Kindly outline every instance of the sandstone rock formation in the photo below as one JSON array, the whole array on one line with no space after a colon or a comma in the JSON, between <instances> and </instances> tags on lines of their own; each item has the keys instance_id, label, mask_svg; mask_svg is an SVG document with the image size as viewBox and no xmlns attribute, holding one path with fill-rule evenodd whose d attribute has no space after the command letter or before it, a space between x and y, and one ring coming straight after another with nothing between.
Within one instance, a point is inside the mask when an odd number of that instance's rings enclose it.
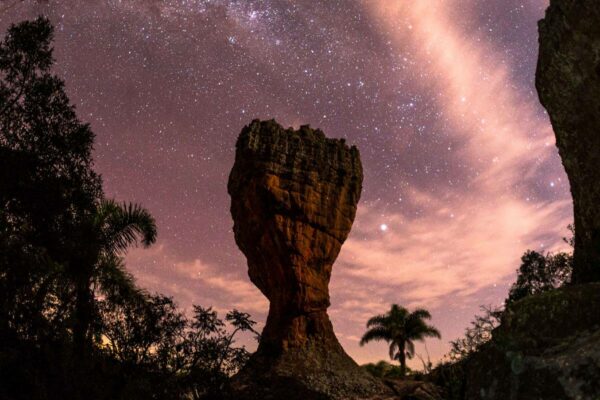
<instances>
[{"instance_id":1,"label":"sandstone rock formation","mask_svg":"<svg viewBox=\"0 0 600 400\"><path fill-rule=\"evenodd\" d=\"M271 302L268 317L257 351L246 367L233 381L237 398L334 399L366 398L370 396L390 392L385 386L362 370L344 351L336 338L326 311L330 304L328 286L333 264L351 229L360 195L363 175L357 147L348 147L343 140L327 139L322 131L303 126L298 131L283 128L273 121L254 121L242 130L236 145L236 159L229 178L228 191L232 199L231 207L236 242L247 258L249 278Z\"/></svg>"},{"instance_id":2,"label":"sandstone rock formation","mask_svg":"<svg viewBox=\"0 0 600 400\"><path fill-rule=\"evenodd\" d=\"M575 226L575 242L573 279L575 283L600 281L600 7L597 0L551 0L544 19L539 24L540 48L536 79L536 84L540 99L550 116L555 133L560 154L570 182L574 204Z\"/></svg>"}]
</instances>

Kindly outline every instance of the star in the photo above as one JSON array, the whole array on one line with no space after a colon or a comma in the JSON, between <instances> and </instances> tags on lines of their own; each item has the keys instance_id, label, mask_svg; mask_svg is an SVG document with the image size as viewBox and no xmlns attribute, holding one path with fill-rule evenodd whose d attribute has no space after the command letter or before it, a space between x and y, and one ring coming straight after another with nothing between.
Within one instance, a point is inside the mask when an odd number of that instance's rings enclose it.
<instances>
[{"instance_id":1,"label":"star","mask_svg":"<svg viewBox=\"0 0 600 400\"><path fill-rule=\"evenodd\" d=\"M363 191L353 229L339 256L340 264L355 256L353 276L339 267L332 278L333 310L355 317L357 310L342 306L349 298L381 296L381 303L445 304L428 292L416 300L403 295L418 286L458 290L469 280L489 286L518 267L518 253L543 241L550 252L564 235L557 232L572 217L569 190L546 112L539 105L532 79L537 59L536 23L543 15L542 2L523 2L524 12L511 13L513 1L467 2L456 0L437 2L433 13L423 0L393 8L388 0L362 2L298 0L292 3L268 0L198 0L81 2L54 0L50 2L21 2L0 17L0 27L44 13L56 24L55 70L64 80L79 117L90 124L96 136L95 165L104 178L106 197L142 203L157 219L160 245L141 251L148 261L126 263L143 288L173 296L182 307L213 304L225 309L253 303L231 288L250 287L242 294L263 299L248 280L244 257L235 244L226 186L235 153L235 141L242 128L254 118L275 119L285 126L313 125L332 138L345 138L360 151L364 173ZM471 318L441 306L431 312L452 314L439 326L447 337L459 336ZM344 335L355 335L365 321L333 321ZM191 281L184 264L194 259L205 275ZM446 281L436 268L445 271L448 264L463 279ZM483 12L499 23L489 34L485 22L476 17ZM427 262L432 274L416 274L413 267ZM459 306L471 307L486 299L474 295ZM248 309L258 321L266 319L266 309ZM479 246L479 240L498 236L497 246ZM230 281L221 291L214 288L225 276ZM451 18L459 8L465 20ZM360 349L349 347L350 355L361 355ZM403 266L390 269L390 260ZM440 342L439 356L447 342ZM463 252L474 257L455 257ZM516 230L514 224L529 228Z\"/></svg>"}]
</instances>

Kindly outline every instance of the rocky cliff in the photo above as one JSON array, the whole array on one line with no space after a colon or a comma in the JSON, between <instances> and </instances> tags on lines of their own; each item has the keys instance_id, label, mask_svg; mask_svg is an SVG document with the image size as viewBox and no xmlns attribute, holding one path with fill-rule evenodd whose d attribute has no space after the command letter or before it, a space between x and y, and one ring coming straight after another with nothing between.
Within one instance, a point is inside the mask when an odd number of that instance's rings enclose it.
<instances>
[{"instance_id":1,"label":"rocky cliff","mask_svg":"<svg viewBox=\"0 0 600 400\"><path fill-rule=\"evenodd\" d=\"M285 129L274 121L254 121L242 130L236 145L236 158L228 183L236 243L247 258L249 278L270 301L268 318L257 350L246 367L233 381L237 398L336 399L366 398L373 395L388 393L389 389L366 373L346 354L336 338L326 311L330 303L328 287L333 264L351 229L361 192L362 168L357 148L347 146L343 140L327 139L322 131L303 126L298 130Z\"/></svg>"},{"instance_id":2,"label":"rocky cliff","mask_svg":"<svg viewBox=\"0 0 600 400\"><path fill-rule=\"evenodd\" d=\"M525 298L509 306L503 315L501 325L493 332L492 340L484 345L481 350L463 362L465 399L549 399L596 400L600 398L600 280L600 5L597 0L551 0L544 19L539 23L540 47L536 84L540 99L550 116L561 158L569 178L574 205L575 237L573 284L560 289Z\"/></svg>"},{"instance_id":3,"label":"rocky cliff","mask_svg":"<svg viewBox=\"0 0 600 400\"><path fill-rule=\"evenodd\" d=\"M573 280L577 283L600 281L600 57L600 5L597 0L552 0L544 18L539 24L539 42L540 48L536 79L536 84L540 99L550 116L560 154L570 182L574 205L575 227L575 244Z\"/></svg>"}]
</instances>

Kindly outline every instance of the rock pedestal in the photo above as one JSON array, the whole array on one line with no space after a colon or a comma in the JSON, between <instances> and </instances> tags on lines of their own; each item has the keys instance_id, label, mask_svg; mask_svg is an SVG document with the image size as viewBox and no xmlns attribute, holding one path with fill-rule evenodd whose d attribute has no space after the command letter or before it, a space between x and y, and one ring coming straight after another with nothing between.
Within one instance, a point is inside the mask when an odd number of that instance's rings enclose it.
<instances>
[{"instance_id":1,"label":"rock pedestal","mask_svg":"<svg viewBox=\"0 0 600 400\"><path fill-rule=\"evenodd\" d=\"M242 130L236 145L236 159L229 178L228 191L232 200L231 207L236 242L247 258L249 278L271 302L268 317L257 351L246 367L233 379L237 398L336 399L363 398L386 391L385 387L366 373L346 354L336 338L326 311L330 304L328 286L333 264L351 229L360 195L363 175L357 147L348 147L343 140L327 139L322 131L303 126L299 130L285 129L275 122L255 120Z\"/></svg>"},{"instance_id":2,"label":"rock pedestal","mask_svg":"<svg viewBox=\"0 0 600 400\"><path fill-rule=\"evenodd\" d=\"M536 79L536 85L540 99L550 116L560 154L569 179L574 203L575 239L573 282L578 283L600 281L600 6L597 0L551 0L544 19L539 24L540 48Z\"/></svg>"}]
</instances>

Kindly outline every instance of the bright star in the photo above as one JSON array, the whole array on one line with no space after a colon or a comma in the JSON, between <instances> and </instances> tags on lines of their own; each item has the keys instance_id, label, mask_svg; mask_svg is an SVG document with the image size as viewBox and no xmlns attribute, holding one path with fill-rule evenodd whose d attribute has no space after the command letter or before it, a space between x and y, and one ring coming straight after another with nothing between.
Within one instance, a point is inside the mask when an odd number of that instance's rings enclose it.
<instances>
[{"instance_id":1,"label":"bright star","mask_svg":"<svg viewBox=\"0 0 600 400\"><path fill-rule=\"evenodd\" d=\"M387 224L381 224L380 226L380 230L384 232L388 230L388 228Z\"/></svg>"}]
</instances>

